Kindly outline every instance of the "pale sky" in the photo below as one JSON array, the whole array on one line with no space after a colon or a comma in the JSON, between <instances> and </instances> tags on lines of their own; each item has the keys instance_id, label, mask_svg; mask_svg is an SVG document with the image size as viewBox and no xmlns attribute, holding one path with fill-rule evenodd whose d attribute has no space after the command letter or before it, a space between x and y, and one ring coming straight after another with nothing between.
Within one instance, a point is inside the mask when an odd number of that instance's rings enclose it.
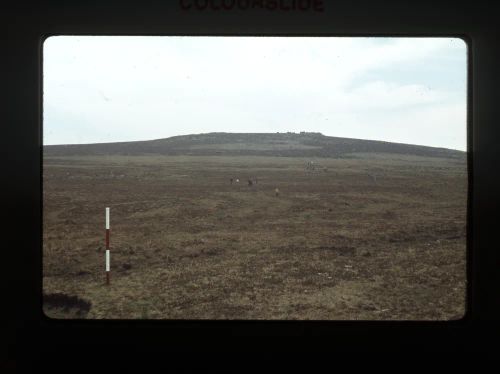
<instances>
[{"instance_id":1,"label":"pale sky","mask_svg":"<svg viewBox=\"0 0 500 374\"><path fill-rule=\"evenodd\" d=\"M54 36L45 41L43 49L44 95L43 144L72 144L148 140L180 135L214 132L287 132L314 131L333 136L387 141L466 150L466 114L467 48L465 42L457 38L242 37Z\"/></svg>"}]
</instances>

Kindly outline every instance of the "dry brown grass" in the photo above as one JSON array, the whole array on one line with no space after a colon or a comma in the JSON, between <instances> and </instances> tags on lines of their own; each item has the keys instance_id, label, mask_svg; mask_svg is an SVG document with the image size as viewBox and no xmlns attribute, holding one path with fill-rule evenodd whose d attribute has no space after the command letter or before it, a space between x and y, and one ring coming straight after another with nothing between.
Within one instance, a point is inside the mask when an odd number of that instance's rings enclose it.
<instances>
[{"instance_id":1,"label":"dry brown grass","mask_svg":"<svg viewBox=\"0 0 500 374\"><path fill-rule=\"evenodd\" d=\"M44 161L44 188L43 287L46 294L62 293L78 297L92 304L85 318L217 319L440 320L460 318L465 313L465 239L467 180L465 163L455 159L379 155L359 155L346 159L317 159L318 168L314 172L304 169L309 158L251 157L140 156L46 157ZM111 207L111 245L112 285L104 285L104 207ZM46 303L44 310L49 317L62 318L60 307ZM258 184L250 187L245 183L249 177L258 177ZM241 179L240 185L228 183L231 177ZM274 195L274 188L280 188L280 197Z\"/></svg>"}]
</instances>

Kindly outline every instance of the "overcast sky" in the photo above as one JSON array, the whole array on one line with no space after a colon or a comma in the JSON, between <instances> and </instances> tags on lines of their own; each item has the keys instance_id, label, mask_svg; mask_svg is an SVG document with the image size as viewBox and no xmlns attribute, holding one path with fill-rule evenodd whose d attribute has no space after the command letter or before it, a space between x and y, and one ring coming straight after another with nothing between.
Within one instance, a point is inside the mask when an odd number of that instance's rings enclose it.
<instances>
[{"instance_id":1,"label":"overcast sky","mask_svg":"<svg viewBox=\"0 0 500 374\"><path fill-rule=\"evenodd\" d=\"M157 139L178 135L214 132L287 132L312 131L334 136L389 141L466 150L466 45L461 39L449 38L225 37L152 37L54 36L44 42L44 144L97 143Z\"/></svg>"}]
</instances>

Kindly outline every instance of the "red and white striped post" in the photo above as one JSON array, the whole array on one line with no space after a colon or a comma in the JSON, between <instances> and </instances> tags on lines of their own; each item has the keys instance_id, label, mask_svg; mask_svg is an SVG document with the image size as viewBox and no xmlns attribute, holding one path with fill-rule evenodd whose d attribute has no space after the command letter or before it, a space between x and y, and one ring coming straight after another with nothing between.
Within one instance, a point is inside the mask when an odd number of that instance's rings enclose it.
<instances>
[{"instance_id":1,"label":"red and white striped post","mask_svg":"<svg viewBox=\"0 0 500 374\"><path fill-rule=\"evenodd\" d=\"M106 259L106 284L110 285L110 250L109 246L110 240L110 208L106 206Z\"/></svg>"}]
</instances>

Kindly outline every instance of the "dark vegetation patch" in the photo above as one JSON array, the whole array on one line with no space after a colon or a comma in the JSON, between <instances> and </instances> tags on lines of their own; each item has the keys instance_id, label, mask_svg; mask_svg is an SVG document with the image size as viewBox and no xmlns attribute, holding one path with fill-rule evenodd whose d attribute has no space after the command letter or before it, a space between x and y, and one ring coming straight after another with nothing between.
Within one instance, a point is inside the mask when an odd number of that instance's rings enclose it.
<instances>
[{"instance_id":1,"label":"dark vegetation patch","mask_svg":"<svg viewBox=\"0 0 500 374\"><path fill-rule=\"evenodd\" d=\"M61 319L68 318L85 318L91 308L91 303L83 299L73 295L68 295L64 293L50 293L43 295L43 304L46 315L51 318Z\"/></svg>"},{"instance_id":2,"label":"dark vegetation patch","mask_svg":"<svg viewBox=\"0 0 500 374\"><path fill-rule=\"evenodd\" d=\"M356 249L355 247L347 246L321 246L315 248L319 250L330 251L334 252L337 254L343 256L351 256L355 254L356 253Z\"/></svg>"}]
</instances>

